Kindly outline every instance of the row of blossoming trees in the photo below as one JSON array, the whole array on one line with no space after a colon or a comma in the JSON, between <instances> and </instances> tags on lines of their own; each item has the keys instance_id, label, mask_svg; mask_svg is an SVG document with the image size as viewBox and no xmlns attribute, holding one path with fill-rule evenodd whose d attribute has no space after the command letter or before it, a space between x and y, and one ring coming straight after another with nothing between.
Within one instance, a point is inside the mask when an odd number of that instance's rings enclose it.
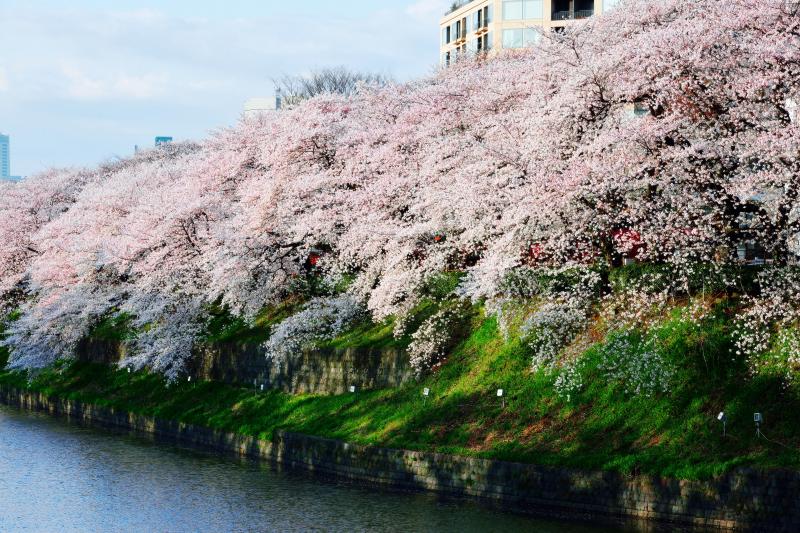
<instances>
[{"instance_id":1,"label":"row of blossoming trees","mask_svg":"<svg viewBox=\"0 0 800 533\"><path fill-rule=\"evenodd\" d=\"M15 367L40 367L70 354L101 317L124 311L139 330L126 364L180 376L202 329L207 305L216 302L245 317L287 296L312 263L327 280L349 279L346 292L315 302L278 340L309 339L335 331L365 311L376 320L409 312L427 281L441 271L463 271L458 296L492 304L542 291L533 281L539 273L570 270L576 283L545 290L548 302L527 326L540 328L539 359L551 359L560 339L568 339L605 289L597 264L615 265L623 256L669 267L669 282L636 290L651 302L683 292L699 266L719 272L736 263L738 246L758 241L773 264L742 312L744 350L764 350L776 321L790 323L800 316L800 279L790 268L800 251L800 131L794 119L794 97L800 93L800 14L783 0L629 0L613 12L578 25L566 33L545 36L534 49L488 60L464 61L421 81L362 90L355 97L320 96L294 109L238 124L200 143L171 146L91 169L53 170L0 190L0 287L6 307L20 310L6 340ZM434 338L449 318L440 312L415 339L420 365L432 365L443 343ZM736 273L726 283L736 286Z\"/></svg>"}]
</instances>

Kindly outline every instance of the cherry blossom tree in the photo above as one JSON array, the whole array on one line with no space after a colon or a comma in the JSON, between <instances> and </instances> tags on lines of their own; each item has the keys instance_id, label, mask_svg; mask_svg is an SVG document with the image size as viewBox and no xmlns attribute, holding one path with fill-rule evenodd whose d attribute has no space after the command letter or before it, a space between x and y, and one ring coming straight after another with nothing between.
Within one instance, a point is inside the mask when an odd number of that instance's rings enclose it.
<instances>
[{"instance_id":1,"label":"cherry blossom tree","mask_svg":"<svg viewBox=\"0 0 800 533\"><path fill-rule=\"evenodd\" d=\"M800 253L800 137L795 113L800 87L800 15L796 4L778 0L622 1L614 11L571 25L567 32L547 34L531 49L461 61L425 79L382 87L364 86L351 95L323 94L282 112L244 120L198 143L170 145L89 170L54 170L0 189L0 293L7 306L19 307L22 317L9 328L12 366L37 367L70 355L76 344L103 317L124 311L141 332L132 342L128 365L153 368L175 378L182 373L204 326L207 305L220 304L245 318L289 296L305 278L348 279L346 298L353 309L365 307L375 320L406 314L422 299L426 282L443 271L466 271L458 292L465 299L499 301L514 295L508 280L600 265L607 269L630 259L665 265L671 278L657 297L685 291L700 267L720 270L739 263L742 247L757 245L775 269L789 270ZM605 288L601 278L594 293L562 291L536 325L569 309L576 323L588 317ZM790 307L798 285L787 281L765 292L752 309L768 308L771 297ZM750 323L761 332L775 323L763 315Z\"/></svg>"}]
</instances>

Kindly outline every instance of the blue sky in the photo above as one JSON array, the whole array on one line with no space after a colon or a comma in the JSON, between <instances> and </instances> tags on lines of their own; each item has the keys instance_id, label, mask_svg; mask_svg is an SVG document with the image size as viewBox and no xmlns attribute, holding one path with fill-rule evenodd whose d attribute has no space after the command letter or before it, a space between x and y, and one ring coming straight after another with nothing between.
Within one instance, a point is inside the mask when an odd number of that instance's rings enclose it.
<instances>
[{"instance_id":1,"label":"blue sky","mask_svg":"<svg viewBox=\"0 0 800 533\"><path fill-rule=\"evenodd\" d=\"M29 175L50 166L91 165L107 159L132 153L134 145L149 146L156 135L172 135L178 139L201 138L210 130L236 122L245 99L272 94L272 79L285 74L303 73L324 66L345 65L354 69L378 71L402 80L429 74L438 61L438 21L450 0L257 1L245 0L204 1L198 0L151 1L113 0L0 0L0 132L12 135L12 174Z\"/></svg>"}]
</instances>

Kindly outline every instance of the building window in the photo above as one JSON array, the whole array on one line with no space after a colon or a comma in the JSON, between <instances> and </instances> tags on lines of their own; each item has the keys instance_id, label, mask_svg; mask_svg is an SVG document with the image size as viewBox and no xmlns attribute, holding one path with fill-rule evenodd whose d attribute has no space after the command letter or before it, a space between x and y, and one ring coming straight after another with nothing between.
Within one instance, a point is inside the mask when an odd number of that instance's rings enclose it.
<instances>
[{"instance_id":1,"label":"building window","mask_svg":"<svg viewBox=\"0 0 800 533\"><path fill-rule=\"evenodd\" d=\"M507 29L503 30L503 48L510 49L528 47L532 46L539 41L540 34L536 29L530 28L520 28L518 29Z\"/></svg>"},{"instance_id":2,"label":"building window","mask_svg":"<svg viewBox=\"0 0 800 533\"><path fill-rule=\"evenodd\" d=\"M503 32L503 48L510 49L517 48L521 48L523 44L523 29L504 29Z\"/></svg>"},{"instance_id":3,"label":"building window","mask_svg":"<svg viewBox=\"0 0 800 533\"><path fill-rule=\"evenodd\" d=\"M595 0L552 0L552 6L551 19L554 21L581 19L592 17L594 13L594 6Z\"/></svg>"},{"instance_id":4,"label":"building window","mask_svg":"<svg viewBox=\"0 0 800 533\"><path fill-rule=\"evenodd\" d=\"M544 19L544 0L503 0L503 20Z\"/></svg>"},{"instance_id":5,"label":"building window","mask_svg":"<svg viewBox=\"0 0 800 533\"><path fill-rule=\"evenodd\" d=\"M523 20L523 0L503 0L503 20Z\"/></svg>"},{"instance_id":6,"label":"building window","mask_svg":"<svg viewBox=\"0 0 800 533\"><path fill-rule=\"evenodd\" d=\"M524 15L525 19L544 19L544 0L524 0Z\"/></svg>"},{"instance_id":7,"label":"building window","mask_svg":"<svg viewBox=\"0 0 800 533\"><path fill-rule=\"evenodd\" d=\"M540 33L537 29L531 28L525 28L523 31L523 44L526 48L534 45L538 43L540 38Z\"/></svg>"},{"instance_id":8,"label":"building window","mask_svg":"<svg viewBox=\"0 0 800 533\"><path fill-rule=\"evenodd\" d=\"M487 33L477 39L477 52L488 52L491 48L491 34Z\"/></svg>"}]
</instances>

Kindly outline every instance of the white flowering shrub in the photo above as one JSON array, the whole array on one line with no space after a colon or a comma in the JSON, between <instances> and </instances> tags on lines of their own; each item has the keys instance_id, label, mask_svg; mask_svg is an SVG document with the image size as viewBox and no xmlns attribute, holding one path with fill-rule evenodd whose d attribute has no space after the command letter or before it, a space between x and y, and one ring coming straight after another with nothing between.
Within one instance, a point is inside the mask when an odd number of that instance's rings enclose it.
<instances>
[{"instance_id":1,"label":"white flowering shrub","mask_svg":"<svg viewBox=\"0 0 800 533\"><path fill-rule=\"evenodd\" d=\"M752 353L747 356L748 369L753 375L768 374L783 376L787 385L797 381L800 376L800 331L795 327L788 329L783 329L772 335L768 342L770 346L769 350Z\"/></svg>"},{"instance_id":2,"label":"white flowering shrub","mask_svg":"<svg viewBox=\"0 0 800 533\"><path fill-rule=\"evenodd\" d=\"M523 334L534 351L532 365L534 369L552 368L561 349L571 342L587 325L587 311L582 302L549 302L542 305L525 323L522 328Z\"/></svg>"},{"instance_id":3,"label":"white flowering shrub","mask_svg":"<svg viewBox=\"0 0 800 533\"><path fill-rule=\"evenodd\" d=\"M530 267L518 267L508 271L502 279L500 284L500 288L504 294L512 298L530 298L541 294L550 288L547 277L547 271Z\"/></svg>"},{"instance_id":4,"label":"white flowering shrub","mask_svg":"<svg viewBox=\"0 0 800 533\"><path fill-rule=\"evenodd\" d=\"M668 391L675 374L675 368L657 348L654 337L650 337L645 340L639 340L635 334L615 334L601 350L601 360L597 367L608 380L618 382L628 394L650 396Z\"/></svg>"},{"instance_id":5,"label":"white flowering shrub","mask_svg":"<svg viewBox=\"0 0 800 533\"><path fill-rule=\"evenodd\" d=\"M518 331L526 315L526 309L531 303L531 301L521 301L503 297L486 300L484 303L484 309L487 316L494 316L496 321L498 330L505 342L509 342L514 332Z\"/></svg>"},{"instance_id":6,"label":"white flowering shrub","mask_svg":"<svg viewBox=\"0 0 800 533\"><path fill-rule=\"evenodd\" d=\"M776 365L778 369L784 372L789 380L795 380L800 372L800 332L795 328L783 330L778 333L776 340L776 348L773 354L773 361Z\"/></svg>"},{"instance_id":7,"label":"white flowering shrub","mask_svg":"<svg viewBox=\"0 0 800 533\"><path fill-rule=\"evenodd\" d=\"M525 322L522 327L522 338L526 340L533 350L532 365L534 369L553 368L562 349L571 342L587 327L592 307L600 294L600 275L590 269L570 270L552 271L553 278L542 292L542 297L547 300Z\"/></svg>"},{"instance_id":8,"label":"white flowering shrub","mask_svg":"<svg viewBox=\"0 0 800 533\"><path fill-rule=\"evenodd\" d=\"M466 317L466 311L465 304L459 303L458 305L442 309L423 322L417 330L411 336L412 340L408 347L411 366L418 377L427 372L434 369L443 362L458 336L458 332L461 328Z\"/></svg>"},{"instance_id":9,"label":"white flowering shrub","mask_svg":"<svg viewBox=\"0 0 800 533\"><path fill-rule=\"evenodd\" d=\"M348 295L331 297L315 298L308 302L302 311L286 319L272 329L270 337L263 345L266 350L267 357L276 361L282 361L291 355L314 346L318 342L334 338L356 322L366 317L366 311L364 307L359 301Z\"/></svg>"},{"instance_id":10,"label":"white flowering shrub","mask_svg":"<svg viewBox=\"0 0 800 533\"><path fill-rule=\"evenodd\" d=\"M554 387L556 392L559 397L569 402L583 387L584 382L583 375L583 369L582 360L575 360L564 365L560 370L554 383Z\"/></svg>"},{"instance_id":11,"label":"white flowering shrub","mask_svg":"<svg viewBox=\"0 0 800 533\"><path fill-rule=\"evenodd\" d=\"M737 318L734 335L737 356L744 357L748 360L751 372L757 374L765 367L780 367L788 373L795 368L800 357L800 343L797 339L797 334L793 327L800 321L800 271L793 268L774 269L770 267L759 274L758 281L761 290L757 296L750 296L745 299L746 310Z\"/></svg>"},{"instance_id":12,"label":"white flowering shrub","mask_svg":"<svg viewBox=\"0 0 800 533\"><path fill-rule=\"evenodd\" d=\"M655 335L643 339L633 332L615 333L605 345L598 347L596 352L585 354L578 358L567 362L558 369L554 384L554 388L558 396L567 401L571 401L583 388L589 376L599 376L607 381L619 384L628 395L652 396L669 391L675 377L676 370L673 364L658 349Z\"/></svg>"}]
</instances>

